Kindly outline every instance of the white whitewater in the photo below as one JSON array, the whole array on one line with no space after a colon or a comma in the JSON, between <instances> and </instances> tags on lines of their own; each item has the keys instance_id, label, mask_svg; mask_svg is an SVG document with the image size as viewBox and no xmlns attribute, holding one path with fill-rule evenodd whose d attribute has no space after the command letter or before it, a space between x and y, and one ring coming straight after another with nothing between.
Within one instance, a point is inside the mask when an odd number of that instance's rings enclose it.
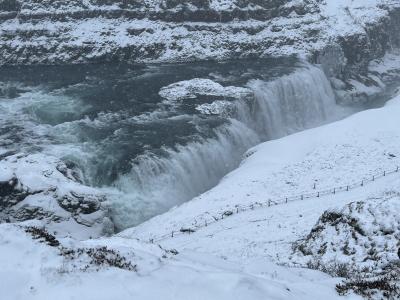
<instances>
[{"instance_id":1,"label":"white whitewater","mask_svg":"<svg viewBox=\"0 0 400 300\"><path fill-rule=\"evenodd\" d=\"M137 159L129 174L125 174L116 181L115 187L122 192L113 197L114 220L120 229L135 225L174 206L189 200L216 185L224 175L236 168L247 150L261 141L279 137L324 123L332 116L336 114L336 107L335 96L330 84L324 73L318 67L308 66L293 73L270 82L258 80L251 81L248 85L254 92L255 97L253 101L244 100L237 103L237 116L231 120L231 124L216 130L216 138L206 139L183 146L179 146L177 150L166 149L167 155L161 158L153 155L143 155Z\"/></svg>"}]
</instances>

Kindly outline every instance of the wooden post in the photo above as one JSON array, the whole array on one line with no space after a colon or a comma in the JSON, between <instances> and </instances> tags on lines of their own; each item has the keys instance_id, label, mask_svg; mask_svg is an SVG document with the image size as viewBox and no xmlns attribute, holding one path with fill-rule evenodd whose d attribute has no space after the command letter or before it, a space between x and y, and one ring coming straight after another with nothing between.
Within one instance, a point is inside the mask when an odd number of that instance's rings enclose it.
<instances>
[{"instance_id":1,"label":"wooden post","mask_svg":"<svg viewBox=\"0 0 400 300\"><path fill-rule=\"evenodd\" d=\"M172 231L171 236L173 239L174 235L174 231Z\"/></svg>"},{"instance_id":2,"label":"wooden post","mask_svg":"<svg viewBox=\"0 0 400 300\"><path fill-rule=\"evenodd\" d=\"M336 194L336 188L334 188L333 193L334 194Z\"/></svg>"},{"instance_id":3,"label":"wooden post","mask_svg":"<svg viewBox=\"0 0 400 300\"><path fill-rule=\"evenodd\" d=\"M349 186L347 186L346 191L349 191Z\"/></svg>"},{"instance_id":4,"label":"wooden post","mask_svg":"<svg viewBox=\"0 0 400 300\"><path fill-rule=\"evenodd\" d=\"M288 198L286 198L286 203L288 203Z\"/></svg>"}]
</instances>

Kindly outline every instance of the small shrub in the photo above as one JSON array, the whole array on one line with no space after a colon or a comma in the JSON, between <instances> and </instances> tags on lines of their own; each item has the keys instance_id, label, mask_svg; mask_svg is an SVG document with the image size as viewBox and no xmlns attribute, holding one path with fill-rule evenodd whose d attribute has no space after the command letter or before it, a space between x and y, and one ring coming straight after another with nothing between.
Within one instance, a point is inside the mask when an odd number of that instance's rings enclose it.
<instances>
[{"instance_id":1,"label":"small shrub","mask_svg":"<svg viewBox=\"0 0 400 300\"><path fill-rule=\"evenodd\" d=\"M60 243L56 238L56 237L48 232L45 228L41 228L32 226L25 228L25 232L31 234L33 238L34 239L39 240L43 242L52 247L57 247L61 244Z\"/></svg>"},{"instance_id":2,"label":"small shrub","mask_svg":"<svg viewBox=\"0 0 400 300\"><path fill-rule=\"evenodd\" d=\"M394 278L391 276L384 276L379 278L373 279L354 279L348 280L336 286L337 293L342 296L346 294L350 291L353 291L357 294L362 296L366 298L371 298L378 293L382 293L385 299L399 299L400 295L400 291L399 286L392 282Z\"/></svg>"},{"instance_id":3,"label":"small shrub","mask_svg":"<svg viewBox=\"0 0 400 300\"><path fill-rule=\"evenodd\" d=\"M61 251L61 255L70 260L75 260L86 256L90 258L90 262L82 270L87 271L91 266L100 267L113 267L125 270L132 271L137 271L137 267L138 266L134 265L117 251L113 249L109 249L106 247L102 247L98 248L80 248L76 249L62 248Z\"/></svg>"}]
</instances>

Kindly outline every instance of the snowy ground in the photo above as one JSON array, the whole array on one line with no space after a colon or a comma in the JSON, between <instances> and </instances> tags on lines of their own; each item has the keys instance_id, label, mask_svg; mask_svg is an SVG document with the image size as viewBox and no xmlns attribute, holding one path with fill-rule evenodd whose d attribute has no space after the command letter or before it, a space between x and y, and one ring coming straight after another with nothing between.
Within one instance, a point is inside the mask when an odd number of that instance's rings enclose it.
<instances>
[{"instance_id":1,"label":"snowy ground","mask_svg":"<svg viewBox=\"0 0 400 300\"><path fill-rule=\"evenodd\" d=\"M400 165L400 96L382 108L363 112L341 121L262 144L249 151L248 156L239 168L224 178L217 187L195 199L139 226L125 231L114 237L79 242L67 237L59 237L59 244L46 237L24 232L23 225L0 224L0 286L4 299L118 299L138 298L145 299L236 299L338 299L335 287L339 280L319 272L305 269L290 268L276 265L292 262L292 244L307 235L324 211L341 207L353 201L363 201L370 197L382 198L387 191L399 191L400 173L395 173L347 192L251 210L230 216L204 227L204 223L239 204L243 205L314 191L314 182L317 190L346 185ZM197 231L170 237L171 231L178 232L181 228L192 229ZM92 254L104 252L108 260ZM123 257L121 265L116 263L117 257ZM356 295L347 295L352 299L358 299ZM108 250L98 250L105 245Z\"/></svg>"}]
</instances>

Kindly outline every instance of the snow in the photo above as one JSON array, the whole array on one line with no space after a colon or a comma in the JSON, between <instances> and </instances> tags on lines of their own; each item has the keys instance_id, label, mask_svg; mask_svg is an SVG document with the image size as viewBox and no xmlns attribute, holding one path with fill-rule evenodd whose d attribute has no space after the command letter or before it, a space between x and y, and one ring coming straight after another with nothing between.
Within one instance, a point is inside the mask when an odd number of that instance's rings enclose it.
<instances>
[{"instance_id":1,"label":"snow","mask_svg":"<svg viewBox=\"0 0 400 300\"><path fill-rule=\"evenodd\" d=\"M195 78L195 79L188 80L175 83L161 89L159 95L164 98L169 102L173 102L180 101L186 99L194 99L200 96L204 96L219 97L240 99L241 98L252 93L250 90L245 88L232 86L228 87L224 87L218 83L208 79Z\"/></svg>"},{"instance_id":2,"label":"snow","mask_svg":"<svg viewBox=\"0 0 400 300\"><path fill-rule=\"evenodd\" d=\"M137 265L137 272L123 270L116 268L106 268L81 270L88 262L83 258L71 261L60 255L58 249L33 240L19 227L2 224L0 228L0 275L2 279L0 285L4 299L47 299L51 298L64 299L128 299L132 297L140 299L186 299L190 294L192 299L273 299L310 299L328 295L327 299L337 299L332 290L332 284L336 281L316 271L299 270L291 271L267 262L255 260L246 266L216 258L204 253L186 251L174 257L165 257L165 252L156 246L141 243L137 241L115 238L87 242L79 244L66 240L62 242L70 247L97 247L105 245L110 249L116 248Z\"/></svg>"},{"instance_id":3,"label":"snow","mask_svg":"<svg viewBox=\"0 0 400 300\"><path fill-rule=\"evenodd\" d=\"M208 103L196 106L196 110L197 110L203 114L208 115L216 115L229 116L235 108L233 104L228 101L218 100L208 104Z\"/></svg>"},{"instance_id":4,"label":"snow","mask_svg":"<svg viewBox=\"0 0 400 300\"><path fill-rule=\"evenodd\" d=\"M400 208L400 203L398 193L394 191L391 194L389 191L381 197L370 198L363 202L353 202L339 210L332 210L325 216L328 218L334 214L334 218L328 220L322 219L315 225L314 229L304 242L304 251L310 255L305 255L298 253L299 257L292 258L296 261L303 262L307 260L318 261L326 265L332 262L341 263L353 268L358 272L366 268L370 268L373 273L377 273L387 266L395 263L398 259L398 248L399 224L400 220L397 214ZM341 218L342 222L338 222Z\"/></svg>"},{"instance_id":5,"label":"snow","mask_svg":"<svg viewBox=\"0 0 400 300\"><path fill-rule=\"evenodd\" d=\"M21 226L33 225L42 226L38 220L18 225L0 224L0 271L2 295L7 299L42 299L46 298L73 299L77 297L88 299L126 299L133 296L142 299L185 299L189 297L196 299L340 299L333 287L340 281L317 271L275 265L293 262L293 243L306 236L324 211L339 208L352 202L369 200L370 210L375 206L375 199L382 199L390 191L399 192L400 177L397 172L362 187L346 192L245 211L225 218L206 227L197 228L195 223L233 207L239 203L243 205L259 200L312 191L316 178L318 189L341 185L364 178L400 164L399 131L400 95L382 108L362 112L338 122L302 132L277 140L264 143L251 150L239 168L224 178L218 186L201 196L137 227L125 231L113 237L79 241L67 237L59 238L62 247L74 249L107 247L116 251L137 266L137 272L111 267L84 267L91 262L85 255L70 259L60 255L60 248L49 246L39 240L32 240ZM394 198L375 215L380 220L374 226L388 228L398 221L392 211L397 209L398 199ZM178 231L182 227L198 229L194 233L169 236L172 230ZM366 225L375 223L362 212L358 212ZM175 255L164 249L176 249L179 254ZM347 299L358 299L356 295L348 294ZM158 240L153 245L148 239ZM368 231L375 232L371 226ZM380 239L378 245L384 245Z\"/></svg>"},{"instance_id":6,"label":"snow","mask_svg":"<svg viewBox=\"0 0 400 300\"><path fill-rule=\"evenodd\" d=\"M380 76L400 76L399 72L400 66L400 61L398 57L399 53L399 51L397 50L393 50L385 55L385 56L379 59L372 61L369 66L369 71Z\"/></svg>"},{"instance_id":7,"label":"snow","mask_svg":"<svg viewBox=\"0 0 400 300\"><path fill-rule=\"evenodd\" d=\"M7 183L17 177L21 191L33 192L13 207L14 212L28 208L39 208L62 221L53 223L47 218L13 224L0 224L0 290L4 299L155 299L342 299L360 299L352 294L339 298L334 287L341 280L316 271L295 267L291 264L305 266L310 257L303 257L294 251L293 245L307 237L325 212L339 212L357 219L365 233L356 240L349 239L352 230L345 226L324 228L308 245L314 257L328 263L336 261L371 267L377 265L363 260L372 246L377 249L380 267L395 261L398 245L400 174L395 173L349 191L285 203L283 199L347 185L371 178L400 165L400 95L381 108L362 112L341 121L261 144L248 151L240 167L225 177L215 188L192 200L142 224L111 237L89 239L103 234L107 219L105 209L85 215L72 213L62 209L60 205L70 205L72 192L79 196L102 198L100 191L81 185L69 170L65 175L55 167L62 164L58 159L41 154L11 156L0 162L0 183ZM279 54L306 54L323 47L332 39L365 31L365 25L379 21L387 16L387 11L377 7L382 4L397 5L396 1L368 0L359 1L327 0L321 7L321 14L307 14L303 16L292 13L290 17L277 17L269 23L254 21L238 21L211 25L223 32L230 32L234 28L261 28L255 36L242 30L235 34L210 35L208 30L191 31L178 25L144 19L133 23L125 20L101 19L86 19L73 22L41 22L33 23L10 20L2 23L1 32L45 30L49 36L60 31L65 45L80 46L93 43L95 49L88 54L89 59L99 57L115 48L140 44L143 48L161 41L169 46L157 60L223 58L230 53L220 45L254 43L271 45L263 49L264 55ZM162 89L160 95L171 103L205 96L222 99L200 105L195 108L205 114L224 114L231 103L225 99L249 94L249 89L223 86L210 80L198 78L177 83ZM67 257L62 249L99 249L105 247L121 254L126 260L137 267L137 271L110 266L95 266L87 254ZM390 76L399 69L397 55L388 54L381 60L371 63L370 70L379 76ZM25 226L45 227L60 240L61 246L51 246L25 232ZM17 49L27 46L43 45L56 46L53 42L44 38L23 41L16 38L8 44ZM209 6L217 12L236 8L235 0L212 0ZM351 79L351 83L358 92L373 96L380 90ZM348 242L357 251L350 256L341 255L335 247ZM145 0L146 8L156 11L160 9L160 1ZM328 240L331 246L322 256L318 251ZM148 29L136 36L130 36L129 29ZM81 9L99 8L85 0ZM255 204L270 201L279 205L259 207ZM45 13L49 11L44 3L34 13ZM53 9L58 13L73 7L66 5ZM207 26L211 24L186 22L187 26ZM117 5L101 6L105 10L119 9ZM65 53L53 59L69 59L69 54ZM243 211L237 208L253 205L254 209ZM305 32L320 32L317 36L309 37ZM298 5L300 1L291 1L288 5ZM169 47L174 38L178 45ZM183 234L180 229L191 229Z\"/></svg>"},{"instance_id":8,"label":"snow","mask_svg":"<svg viewBox=\"0 0 400 300\"><path fill-rule=\"evenodd\" d=\"M13 203L8 203L7 193L1 195L2 197L0 218L13 221L30 219L36 217L40 219L42 224L47 226L52 231L56 231L61 235L71 235L79 239L86 239L90 237L97 237L106 233L109 222L107 206L104 202L104 195L97 189L86 186L80 183L62 161L57 158L45 155L41 153L31 154L20 153L3 158L0 163L0 183L16 181L15 191L16 195ZM95 206L92 210L89 205Z\"/></svg>"}]
</instances>

